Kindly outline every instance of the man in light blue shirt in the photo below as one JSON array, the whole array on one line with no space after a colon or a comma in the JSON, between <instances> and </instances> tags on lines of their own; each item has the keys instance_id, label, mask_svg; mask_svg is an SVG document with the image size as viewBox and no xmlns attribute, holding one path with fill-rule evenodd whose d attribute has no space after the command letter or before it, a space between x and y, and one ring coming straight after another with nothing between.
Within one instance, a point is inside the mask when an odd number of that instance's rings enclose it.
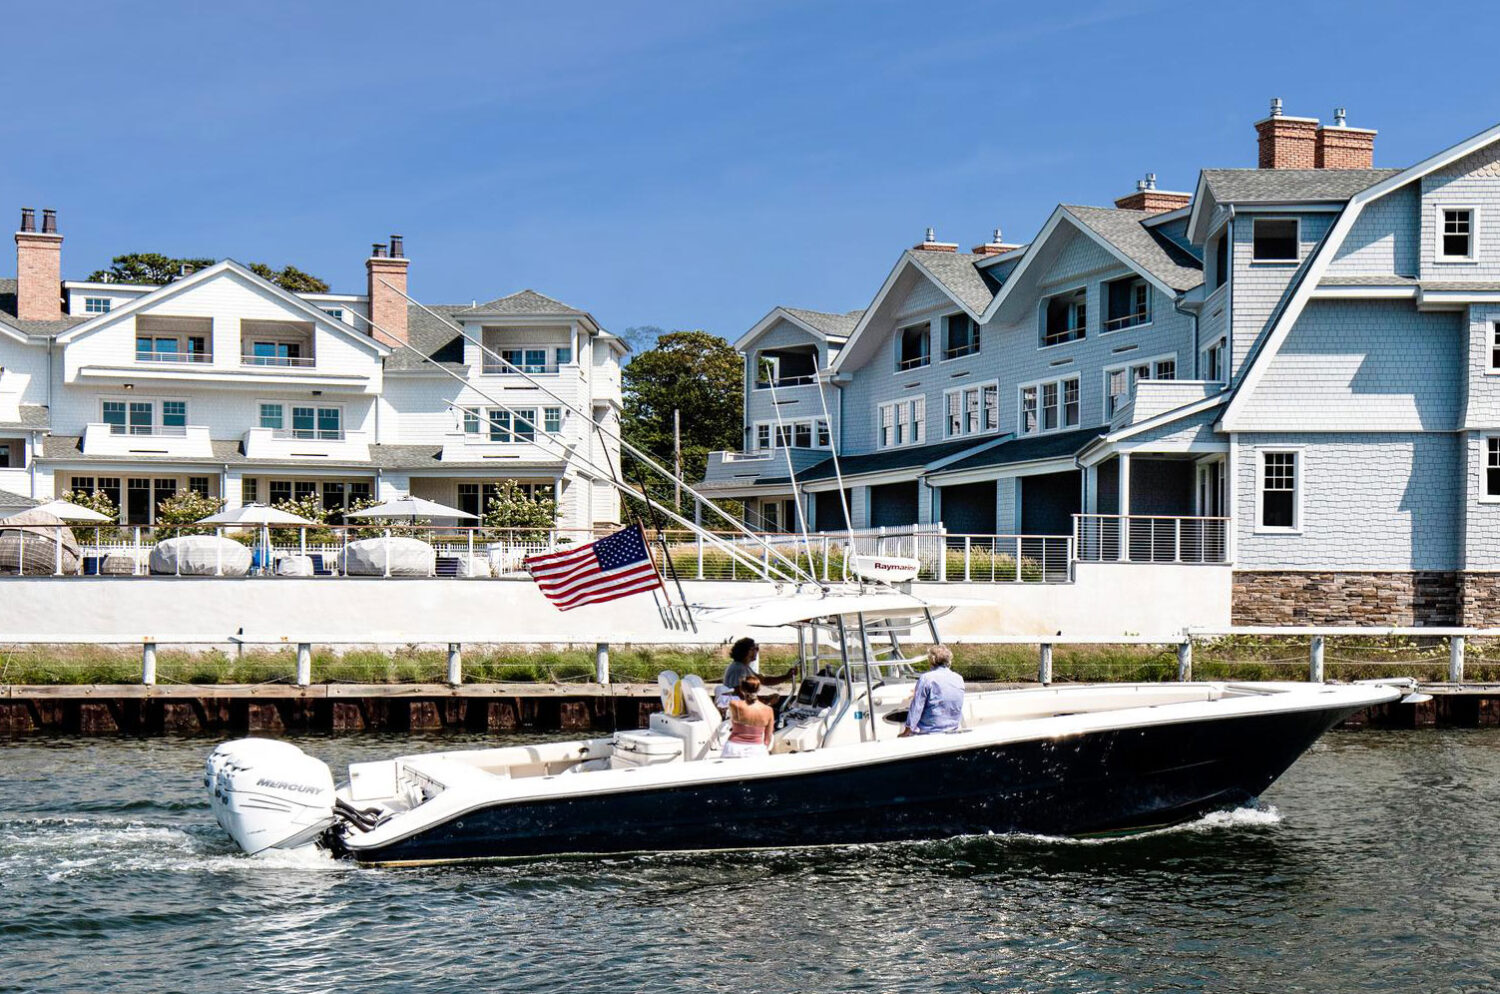
<instances>
[{"instance_id":1,"label":"man in light blue shirt","mask_svg":"<svg viewBox=\"0 0 1500 994\"><path fill-rule=\"evenodd\" d=\"M899 736L955 732L961 724L965 690L963 678L951 669L952 653L946 646L934 646L929 654L930 671L919 676L907 719Z\"/></svg>"}]
</instances>

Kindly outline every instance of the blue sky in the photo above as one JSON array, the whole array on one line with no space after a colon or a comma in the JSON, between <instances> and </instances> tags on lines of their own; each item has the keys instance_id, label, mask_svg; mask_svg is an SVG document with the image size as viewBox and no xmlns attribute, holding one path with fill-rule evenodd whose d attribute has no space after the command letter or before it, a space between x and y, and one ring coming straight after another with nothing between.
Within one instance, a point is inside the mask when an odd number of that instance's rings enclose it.
<instances>
[{"instance_id":1,"label":"blue sky","mask_svg":"<svg viewBox=\"0 0 1500 994\"><path fill-rule=\"evenodd\" d=\"M299 265L346 291L361 291L368 244L395 231L406 235L413 293L430 302L463 302L531 287L590 310L608 327L702 328L733 339L777 303L837 311L866 305L900 252L932 224L941 239L972 246L1002 225L1008 240L1028 240L1057 202L1109 204L1149 169L1166 189L1190 189L1200 166L1254 166L1253 123L1279 95L1290 115L1327 117L1347 105L1350 125L1377 128L1376 165L1406 165L1500 120L1500 76L1471 40L1496 36L1500 11L1458 4L1176 3L1079 4L858 2L454 4L408 2L343 4L8 4L0 81L9 97L0 162L0 211L13 219L22 204L60 210L65 277L80 278L118 253L137 250Z\"/></svg>"}]
</instances>

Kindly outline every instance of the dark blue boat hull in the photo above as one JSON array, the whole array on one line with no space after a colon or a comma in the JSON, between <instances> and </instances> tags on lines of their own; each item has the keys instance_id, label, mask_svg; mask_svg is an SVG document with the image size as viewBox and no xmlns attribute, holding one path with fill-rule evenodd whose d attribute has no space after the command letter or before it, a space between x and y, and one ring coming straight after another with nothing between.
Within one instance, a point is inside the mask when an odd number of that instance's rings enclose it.
<instances>
[{"instance_id":1,"label":"dark blue boat hull","mask_svg":"<svg viewBox=\"0 0 1500 994\"><path fill-rule=\"evenodd\" d=\"M548 855L801 846L942 838L983 833L1028 833L1068 836L1131 831L1179 823L1254 800L1322 734L1358 708L1343 708L1206 720L1085 733L1060 738L981 746L958 752L763 779L687 785L622 793L494 805L378 849L361 849L351 854L364 863L533 857Z\"/></svg>"}]
</instances>

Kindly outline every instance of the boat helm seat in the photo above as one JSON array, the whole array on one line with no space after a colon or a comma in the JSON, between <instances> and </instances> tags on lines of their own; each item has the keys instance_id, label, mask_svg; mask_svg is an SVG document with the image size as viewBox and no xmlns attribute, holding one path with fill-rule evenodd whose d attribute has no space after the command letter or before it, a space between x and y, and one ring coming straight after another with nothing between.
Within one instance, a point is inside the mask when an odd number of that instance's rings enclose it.
<instances>
[{"instance_id":1,"label":"boat helm seat","mask_svg":"<svg viewBox=\"0 0 1500 994\"><path fill-rule=\"evenodd\" d=\"M715 751L717 733L724 720L702 679L694 674L680 678L679 685L685 714L675 715L659 712L651 715L649 725L651 732L673 736L683 741L683 759L694 760L707 758Z\"/></svg>"}]
</instances>

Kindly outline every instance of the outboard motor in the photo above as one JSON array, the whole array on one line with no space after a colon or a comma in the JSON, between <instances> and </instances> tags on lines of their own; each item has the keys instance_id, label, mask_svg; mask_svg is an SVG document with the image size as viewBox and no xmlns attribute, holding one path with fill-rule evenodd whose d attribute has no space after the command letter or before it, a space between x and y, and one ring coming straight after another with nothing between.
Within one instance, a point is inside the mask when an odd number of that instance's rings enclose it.
<instances>
[{"instance_id":1,"label":"outboard motor","mask_svg":"<svg viewBox=\"0 0 1500 994\"><path fill-rule=\"evenodd\" d=\"M335 823L336 794L330 767L291 744L271 739L247 738L221 744L210 754L205 765L205 785L210 793L210 803L217 822L245 852L253 855L271 848L291 849L314 843L323 832Z\"/></svg>"}]
</instances>

